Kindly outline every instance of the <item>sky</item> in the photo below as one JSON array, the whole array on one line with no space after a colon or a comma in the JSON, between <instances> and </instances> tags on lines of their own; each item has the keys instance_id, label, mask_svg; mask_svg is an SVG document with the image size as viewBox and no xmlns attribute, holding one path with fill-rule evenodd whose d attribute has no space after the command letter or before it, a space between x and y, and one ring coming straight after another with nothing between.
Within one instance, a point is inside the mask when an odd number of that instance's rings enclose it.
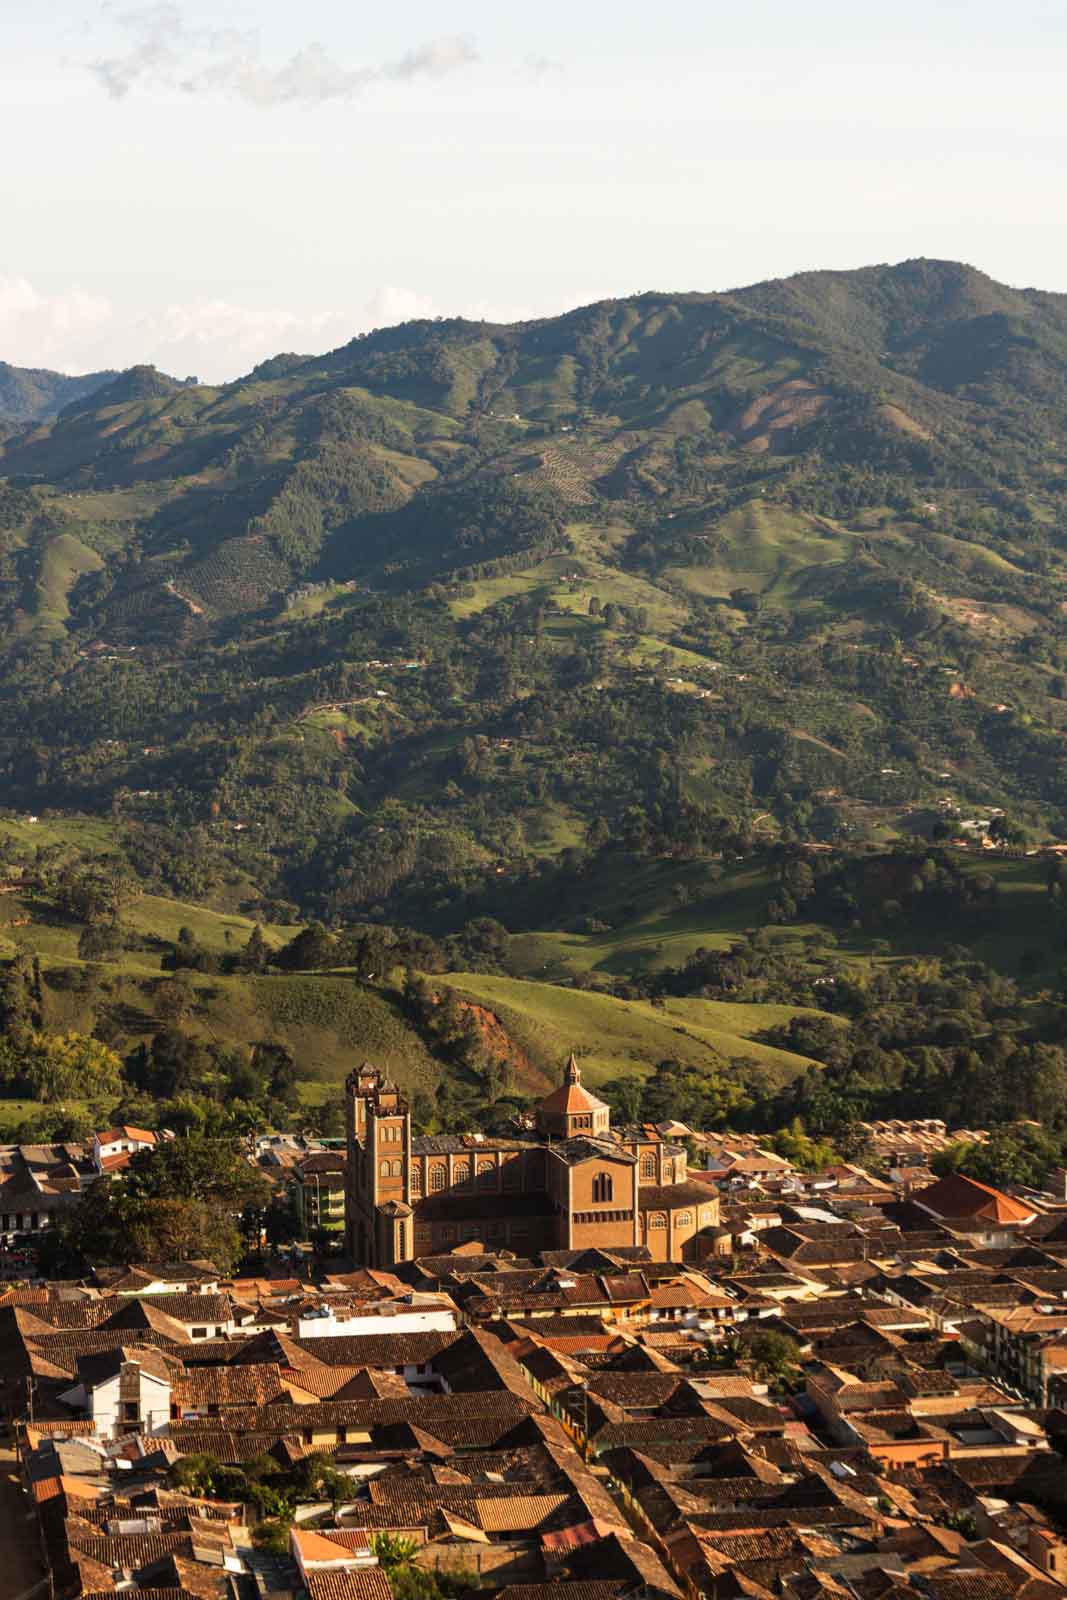
<instances>
[{"instance_id":1,"label":"sky","mask_svg":"<svg viewBox=\"0 0 1067 1600\"><path fill-rule=\"evenodd\" d=\"M0 361L77 372L144 362L212 382L234 378L277 351L320 352L370 328L430 314L517 320L643 290L717 290L818 267L846 268L922 255L966 260L1008 283L1067 291L1067 7L1062 0L899 0L890 8L862 0L674 0L660 7L623 0L398 1L372 7L363 0L0 0Z\"/></svg>"}]
</instances>

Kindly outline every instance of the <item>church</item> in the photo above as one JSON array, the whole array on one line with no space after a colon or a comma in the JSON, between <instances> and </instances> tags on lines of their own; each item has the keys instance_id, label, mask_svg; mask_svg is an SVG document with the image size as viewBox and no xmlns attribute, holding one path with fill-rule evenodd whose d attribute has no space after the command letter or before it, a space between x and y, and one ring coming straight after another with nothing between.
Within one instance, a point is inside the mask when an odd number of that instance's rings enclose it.
<instances>
[{"instance_id":1,"label":"church","mask_svg":"<svg viewBox=\"0 0 1067 1600\"><path fill-rule=\"evenodd\" d=\"M420 1256L448 1253L458 1245L478 1241L488 1250L506 1249L523 1256L554 1249L646 1247L653 1260L692 1261L703 1255L696 1236L719 1223L719 1201L714 1188L688 1178L686 1148L663 1139L653 1126L611 1127L610 1108L583 1087L578 1062L571 1056L560 1084L536 1107L536 1132L526 1137L499 1137L479 1133L412 1136L409 1106L399 1088L366 1063L346 1080L346 1251L357 1263L385 1269Z\"/></svg>"}]
</instances>

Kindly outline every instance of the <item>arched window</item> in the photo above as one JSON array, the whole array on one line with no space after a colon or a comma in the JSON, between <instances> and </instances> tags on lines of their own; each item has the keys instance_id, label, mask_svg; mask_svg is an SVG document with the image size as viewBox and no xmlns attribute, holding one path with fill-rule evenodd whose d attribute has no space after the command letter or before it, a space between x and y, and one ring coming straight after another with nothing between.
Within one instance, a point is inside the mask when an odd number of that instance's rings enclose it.
<instances>
[{"instance_id":1,"label":"arched window","mask_svg":"<svg viewBox=\"0 0 1067 1600\"><path fill-rule=\"evenodd\" d=\"M666 1216L661 1213L654 1213L650 1215L649 1223L649 1227L653 1229L665 1228L667 1224Z\"/></svg>"},{"instance_id":2,"label":"arched window","mask_svg":"<svg viewBox=\"0 0 1067 1600\"><path fill-rule=\"evenodd\" d=\"M457 1186L468 1185L471 1180L471 1164L467 1161L462 1161L456 1164L454 1171L454 1180Z\"/></svg>"},{"instance_id":3,"label":"arched window","mask_svg":"<svg viewBox=\"0 0 1067 1600\"><path fill-rule=\"evenodd\" d=\"M613 1178L606 1173L599 1173L594 1178L592 1188L592 1198L594 1203L601 1203L610 1202L613 1197Z\"/></svg>"},{"instance_id":4,"label":"arched window","mask_svg":"<svg viewBox=\"0 0 1067 1600\"><path fill-rule=\"evenodd\" d=\"M399 1160L394 1160L391 1165L391 1175L394 1177L400 1177L402 1173L402 1162Z\"/></svg>"},{"instance_id":5,"label":"arched window","mask_svg":"<svg viewBox=\"0 0 1067 1600\"><path fill-rule=\"evenodd\" d=\"M411 1189L413 1195L421 1195L422 1191L422 1170L420 1165L416 1162L412 1167L411 1172Z\"/></svg>"},{"instance_id":6,"label":"arched window","mask_svg":"<svg viewBox=\"0 0 1067 1600\"><path fill-rule=\"evenodd\" d=\"M388 1178L390 1174L390 1164L388 1160L384 1160L380 1162L379 1169L379 1175L383 1178Z\"/></svg>"},{"instance_id":7,"label":"arched window","mask_svg":"<svg viewBox=\"0 0 1067 1600\"><path fill-rule=\"evenodd\" d=\"M480 1187L493 1187L495 1167L493 1161L479 1161L477 1171L478 1183Z\"/></svg>"},{"instance_id":8,"label":"arched window","mask_svg":"<svg viewBox=\"0 0 1067 1600\"><path fill-rule=\"evenodd\" d=\"M687 1226L692 1224L692 1214L688 1211L683 1211L676 1216L676 1226Z\"/></svg>"},{"instance_id":9,"label":"arched window","mask_svg":"<svg viewBox=\"0 0 1067 1600\"><path fill-rule=\"evenodd\" d=\"M656 1168L655 1157L652 1155L643 1155L641 1161L640 1173L642 1178L649 1179L654 1179L656 1174Z\"/></svg>"},{"instance_id":10,"label":"arched window","mask_svg":"<svg viewBox=\"0 0 1067 1600\"><path fill-rule=\"evenodd\" d=\"M436 1164L430 1168L430 1186L431 1192L439 1192L444 1190L446 1185L446 1172L445 1167L441 1164Z\"/></svg>"}]
</instances>

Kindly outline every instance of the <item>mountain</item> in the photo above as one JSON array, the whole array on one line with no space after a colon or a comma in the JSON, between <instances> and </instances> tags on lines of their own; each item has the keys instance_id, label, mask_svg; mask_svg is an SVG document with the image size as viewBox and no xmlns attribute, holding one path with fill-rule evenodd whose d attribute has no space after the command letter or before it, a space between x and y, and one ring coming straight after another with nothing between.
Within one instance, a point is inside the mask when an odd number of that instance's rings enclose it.
<instances>
[{"instance_id":1,"label":"mountain","mask_svg":"<svg viewBox=\"0 0 1067 1600\"><path fill-rule=\"evenodd\" d=\"M44 369L21 369L0 360L0 435L14 431L29 422L53 417L67 405L99 390L117 375L110 371L75 377Z\"/></svg>"},{"instance_id":2,"label":"mountain","mask_svg":"<svg viewBox=\"0 0 1067 1600\"><path fill-rule=\"evenodd\" d=\"M949 830L1002 809L1013 838L1067 834L1064 739L1067 711L1067 296L1009 288L960 263L921 260L848 272L813 272L723 293L644 294L518 325L427 319L361 336L322 356L279 355L236 382L207 388L137 367L34 413L0 445L0 764L11 808L101 818L132 869L153 888L288 922L313 913L335 921L394 919L447 931L477 913L544 928L554 867L614 840L653 857L750 849L754 841L858 842ZM570 924L607 922L602 886L567 902Z\"/></svg>"}]
</instances>

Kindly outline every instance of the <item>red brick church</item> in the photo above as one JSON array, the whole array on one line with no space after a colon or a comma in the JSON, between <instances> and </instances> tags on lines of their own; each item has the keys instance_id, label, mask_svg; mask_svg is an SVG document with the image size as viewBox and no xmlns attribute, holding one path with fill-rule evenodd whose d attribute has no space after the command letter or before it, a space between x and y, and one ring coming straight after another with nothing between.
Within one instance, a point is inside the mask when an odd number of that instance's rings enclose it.
<instances>
[{"instance_id":1,"label":"red brick church","mask_svg":"<svg viewBox=\"0 0 1067 1600\"><path fill-rule=\"evenodd\" d=\"M412 1136L409 1107L399 1088L367 1064L346 1080L347 1141L346 1240L348 1254L364 1265L386 1267L424 1255L447 1253L459 1244L479 1241L489 1250L508 1249L521 1256L548 1249L647 1247L653 1259L680 1261L697 1257L696 1236L719 1222L719 1202L714 1190L688 1178L685 1147L664 1140L653 1126L611 1127L610 1108L583 1087L578 1062L571 1056L559 1086L536 1107L536 1136L508 1138L477 1133Z\"/></svg>"}]
</instances>

